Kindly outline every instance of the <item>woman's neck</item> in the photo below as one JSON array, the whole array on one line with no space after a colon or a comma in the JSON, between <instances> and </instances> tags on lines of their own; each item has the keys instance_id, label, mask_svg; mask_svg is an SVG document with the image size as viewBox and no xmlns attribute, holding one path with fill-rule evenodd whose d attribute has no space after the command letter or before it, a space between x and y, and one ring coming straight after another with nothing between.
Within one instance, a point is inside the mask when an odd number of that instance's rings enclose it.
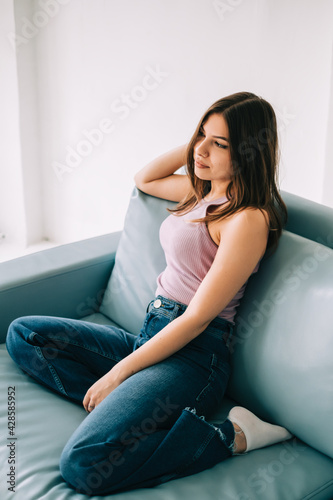
<instances>
[{"instance_id":1,"label":"woman's neck","mask_svg":"<svg viewBox=\"0 0 333 500\"><path fill-rule=\"evenodd\" d=\"M221 198L226 197L227 190L230 183L230 180L226 181L228 182L223 182L216 184L212 181L211 182L211 188L207 195L206 194L205 198L206 201L210 201Z\"/></svg>"}]
</instances>

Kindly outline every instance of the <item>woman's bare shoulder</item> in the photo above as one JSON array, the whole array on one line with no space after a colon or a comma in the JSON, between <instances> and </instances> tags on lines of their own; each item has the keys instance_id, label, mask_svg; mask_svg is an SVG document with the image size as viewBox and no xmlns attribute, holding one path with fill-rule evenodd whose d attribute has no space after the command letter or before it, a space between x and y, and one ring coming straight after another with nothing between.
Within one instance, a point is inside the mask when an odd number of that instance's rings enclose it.
<instances>
[{"instance_id":1,"label":"woman's bare shoulder","mask_svg":"<svg viewBox=\"0 0 333 500\"><path fill-rule=\"evenodd\" d=\"M247 207L240 211L233 214L230 218L231 223L241 225L248 224L257 226L257 225L265 227L269 226L269 217L267 211L263 209L252 207Z\"/></svg>"},{"instance_id":2,"label":"woman's bare shoulder","mask_svg":"<svg viewBox=\"0 0 333 500\"><path fill-rule=\"evenodd\" d=\"M236 232L242 232L244 233L250 231L266 237L268 236L269 224L269 217L267 211L262 209L249 207L244 209L218 221L215 221L210 228L212 237L216 244L220 244L223 239Z\"/></svg>"}]
</instances>

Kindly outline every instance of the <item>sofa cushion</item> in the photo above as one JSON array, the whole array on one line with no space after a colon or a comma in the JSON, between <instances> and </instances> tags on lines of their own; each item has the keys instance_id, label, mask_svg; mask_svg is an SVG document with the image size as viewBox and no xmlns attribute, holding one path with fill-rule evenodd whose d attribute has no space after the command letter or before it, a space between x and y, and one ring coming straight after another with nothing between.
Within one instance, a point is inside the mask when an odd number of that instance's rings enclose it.
<instances>
[{"instance_id":1,"label":"sofa cushion","mask_svg":"<svg viewBox=\"0 0 333 500\"><path fill-rule=\"evenodd\" d=\"M238 311L231 348L233 355L233 369L228 391L233 398L268 420L282 424L298 437L318 450L333 457L333 309L333 251L325 246L285 231L281 238L278 249L273 255L262 262L259 272L250 279L245 295Z\"/></svg>"},{"instance_id":2,"label":"sofa cushion","mask_svg":"<svg viewBox=\"0 0 333 500\"><path fill-rule=\"evenodd\" d=\"M138 334L142 326L148 304L154 297L157 286L156 281L157 276L165 267L165 257L159 241L159 229L162 222L169 214L166 209L174 207L176 203L146 195L135 187L132 196L127 212L123 230L117 251L115 264L99 311L110 318L131 333Z\"/></svg>"}]
</instances>

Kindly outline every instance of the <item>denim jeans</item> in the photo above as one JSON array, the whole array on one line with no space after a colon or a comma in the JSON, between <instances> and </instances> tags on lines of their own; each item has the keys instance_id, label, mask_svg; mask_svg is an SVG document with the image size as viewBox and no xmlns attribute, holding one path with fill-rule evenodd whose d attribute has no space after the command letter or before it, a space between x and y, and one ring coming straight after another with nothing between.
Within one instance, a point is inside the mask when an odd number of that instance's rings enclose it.
<instances>
[{"instance_id":1,"label":"denim jeans","mask_svg":"<svg viewBox=\"0 0 333 500\"><path fill-rule=\"evenodd\" d=\"M82 422L66 444L60 460L60 471L66 482L79 492L90 495L111 493L130 489L154 486L170 480L193 474L211 467L232 455L232 447L235 435L233 426L228 419L222 424L208 423L205 419L210 417L222 402L230 371L229 354L227 342L232 330L232 324L223 319L215 318L205 331L172 356L131 376L106 397ZM79 320L42 316L30 316L19 318L10 325L7 338L7 349L14 361L27 373L52 390L81 405L87 390L119 361L137 349L170 322L185 311L185 305L157 296L148 306L145 320L139 335L134 335L114 326L99 325Z\"/></svg>"}]
</instances>

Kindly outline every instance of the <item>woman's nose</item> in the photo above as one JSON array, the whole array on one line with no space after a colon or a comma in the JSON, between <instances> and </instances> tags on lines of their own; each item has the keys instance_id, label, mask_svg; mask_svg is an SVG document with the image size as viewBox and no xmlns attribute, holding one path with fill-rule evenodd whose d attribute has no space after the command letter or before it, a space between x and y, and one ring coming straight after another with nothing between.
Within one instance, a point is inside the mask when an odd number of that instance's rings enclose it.
<instances>
[{"instance_id":1,"label":"woman's nose","mask_svg":"<svg viewBox=\"0 0 333 500\"><path fill-rule=\"evenodd\" d=\"M207 147L206 149L205 141L203 140L197 145L196 149L196 153L201 156L204 157L206 157L208 154Z\"/></svg>"}]
</instances>

